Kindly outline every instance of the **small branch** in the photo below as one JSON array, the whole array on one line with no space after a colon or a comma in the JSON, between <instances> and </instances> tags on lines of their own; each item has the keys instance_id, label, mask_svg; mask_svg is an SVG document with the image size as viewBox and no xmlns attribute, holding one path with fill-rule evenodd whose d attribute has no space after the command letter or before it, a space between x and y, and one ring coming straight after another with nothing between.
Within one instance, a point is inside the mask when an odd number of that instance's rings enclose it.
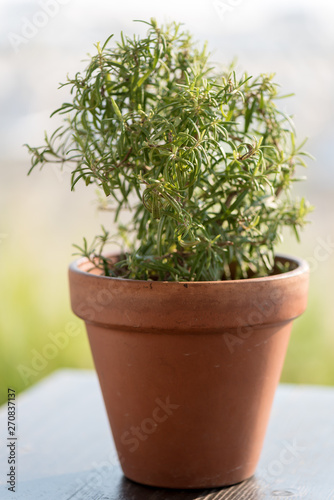
<instances>
[{"instance_id":1,"label":"small branch","mask_svg":"<svg viewBox=\"0 0 334 500\"><path fill-rule=\"evenodd\" d=\"M127 161L129 157L132 152L132 145L130 148L123 159L117 164L116 163L115 168L118 168Z\"/></svg>"}]
</instances>

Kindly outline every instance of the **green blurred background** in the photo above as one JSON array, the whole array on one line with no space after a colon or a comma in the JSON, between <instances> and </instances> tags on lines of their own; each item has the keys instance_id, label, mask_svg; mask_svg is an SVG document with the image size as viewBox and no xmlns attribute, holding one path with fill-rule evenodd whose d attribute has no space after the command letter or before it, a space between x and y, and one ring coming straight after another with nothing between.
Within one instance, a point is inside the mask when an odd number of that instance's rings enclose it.
<instances>
[{"instance_id":1,"label":"green blurred background","mask_svg":"<svg viewBox=\"0 0 334 500\"><path fill-rule=\"evenodd\" d=\"M254 74L261 72L276 72L284 94L295 90L296 96L282 103L284 110L294 113L299 139L309 135L308 150L317 158L308 168L309 181L296 186L298 191L306 196L316 208L299 246L288 233L279 251L307 258L311 268L311 285L307 312L295 322L282 376L282 382L314 384L334 384L333 286L334 266L333 198L334 182L331 142L334 128L334 103L332 92L334 77L333 53L334 37L329 20L333 14L333 6L324 0L317 2L292 0L267 2L260 0L245 2L203 2L199 4L171 1L166 5L151 1L141 2L125 1L115 9L106 1L89 2L74 0L64 3L30 38L16 46L12 34L24 35L23 17L33 23L37 12L41 10L40 3L32 1L3 1L0 7L0 16L5 22L1 25L0 66L0 111L1 180L0 189L0 403L5 400L8 386L20 392L59 367L89 368L93 366L83 323L70 312L67 276L68 263L73 259L71 244L80 242L84 235L91 239L102 223L110 228L109 215L97 213L94 190L79 188L72 194L69 189L70 177L68 172L61 173L51 167L26 178L29 159L21 144L27 142L35 146L42 142L44 129L54 129L48 118L50 112L67 99L66 91L57 91L58 83L81 68L86 54L98 40L102 41L112 32L143 32L143 26L132 23L132 19L155 17L159 20L173 19L184 22L199 40L208 39L216 61L227 62L238 55L238 67ZM66 335L66 331L73 326L75 335Z\"/></svg>"}]
</instances>

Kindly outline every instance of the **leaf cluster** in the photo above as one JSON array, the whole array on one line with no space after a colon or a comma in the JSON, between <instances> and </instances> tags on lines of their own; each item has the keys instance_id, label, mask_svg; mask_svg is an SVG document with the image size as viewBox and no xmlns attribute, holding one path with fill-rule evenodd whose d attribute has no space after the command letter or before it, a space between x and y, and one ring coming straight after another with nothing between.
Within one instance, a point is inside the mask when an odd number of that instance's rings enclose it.
<instances>
[{"instance_id":1,"label":"leaf cluster","mask_svg":"<svg viewBox=\"0 0 334 500\"><path fill-rule=\"evenodd\" d=\"M80 182L97 185L103 194L102 207L112 212L115 223L121 222L124 211L130 211L131 219L126 229L120 223L118 237L125 242L119 261L115 264L104 255L104 247L113 237L103 227L103 234L96 237L92 245L77 246L81 254L86 256L107 275L141 279L194 281L248 278L269 274L275 271L274 249L282 237L283 227L290 226L298 239L310 208L305 199L293 201L290 194L292 183L299 180L296 176L296 167L305 166L303 144L297 146L291 119L277 107L276 102L281 98L273 75L260 75L254 78L244 74L238 77L231 67L225 71L212 67L205 47L198 49L190 34L174 23L164 27L151 20L146 38L121 36L121 41L112 46L109 38L90 58L87 68L64 84L70 86L72 98L53 113L64 116L64 124L48 137L42 147L29 147L32 163L30 171L47 163L59 163L60 167L71 165L71 189Z\"/></svg>"}]
</instances>

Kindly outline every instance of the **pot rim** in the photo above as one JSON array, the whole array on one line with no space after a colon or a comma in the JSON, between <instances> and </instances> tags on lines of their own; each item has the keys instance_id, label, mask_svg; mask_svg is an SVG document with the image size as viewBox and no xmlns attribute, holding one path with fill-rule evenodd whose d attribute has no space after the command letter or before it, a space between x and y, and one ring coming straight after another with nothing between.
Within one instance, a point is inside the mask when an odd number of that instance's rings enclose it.
<instances>
[{"instance_id":1,"label":"pot rim","mask_svg":"<svg viewBox=\"0 0 334 500\"><path fill-rule=\"evenodd\" d=\"M306 260L301 258L285 254L279 253L275 255L275 260L283 261L284 262L288 261L296 266L294 269L283 273L254 278L247 278L232 280L202 281L166 281L140 280L118 277L112 277L91 273L80 268L87 261L87 257L81 257L72 262L69 266L69 271L83 275L87 275L93 279L96 278L103 280L133 283L142 284L153 283L154 287L159 286L180 286L178 285L200 286L204 284L211 284L213 285L225 283L230 285L234 284L236 285L243 283L253 283L269 281L269 282L274 281L288 279L309 272L309 266ZM116 256L116 254L110 254L107 256L111 257Z\"/></svg>"}]
</instances>

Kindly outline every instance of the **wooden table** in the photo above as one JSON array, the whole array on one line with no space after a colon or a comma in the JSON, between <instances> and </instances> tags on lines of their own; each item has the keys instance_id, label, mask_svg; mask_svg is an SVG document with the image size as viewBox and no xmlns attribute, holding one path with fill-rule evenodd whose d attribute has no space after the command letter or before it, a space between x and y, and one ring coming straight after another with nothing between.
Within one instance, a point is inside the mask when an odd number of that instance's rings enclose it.
<instances>
[{"instance_id":1,"label":"wooden table","mask_svg":"<svg viewBox=\"0 0 334 500\"><path fill-rule=\"evenodd\" d=\"M95 372L64 370L54 374L20 396L17 401L18 449L18 460L16 493L9 492L6 485L7 461L7 405L0 410L0 499L31 500L240 500L288 499L334 500L334 389L330 388L310 386L281 385L277 392L261 459L255 476L243 483L232 487L212 490L167 490L141 486L124 478L117 460Z\"/></svg>"}]
</instances>

